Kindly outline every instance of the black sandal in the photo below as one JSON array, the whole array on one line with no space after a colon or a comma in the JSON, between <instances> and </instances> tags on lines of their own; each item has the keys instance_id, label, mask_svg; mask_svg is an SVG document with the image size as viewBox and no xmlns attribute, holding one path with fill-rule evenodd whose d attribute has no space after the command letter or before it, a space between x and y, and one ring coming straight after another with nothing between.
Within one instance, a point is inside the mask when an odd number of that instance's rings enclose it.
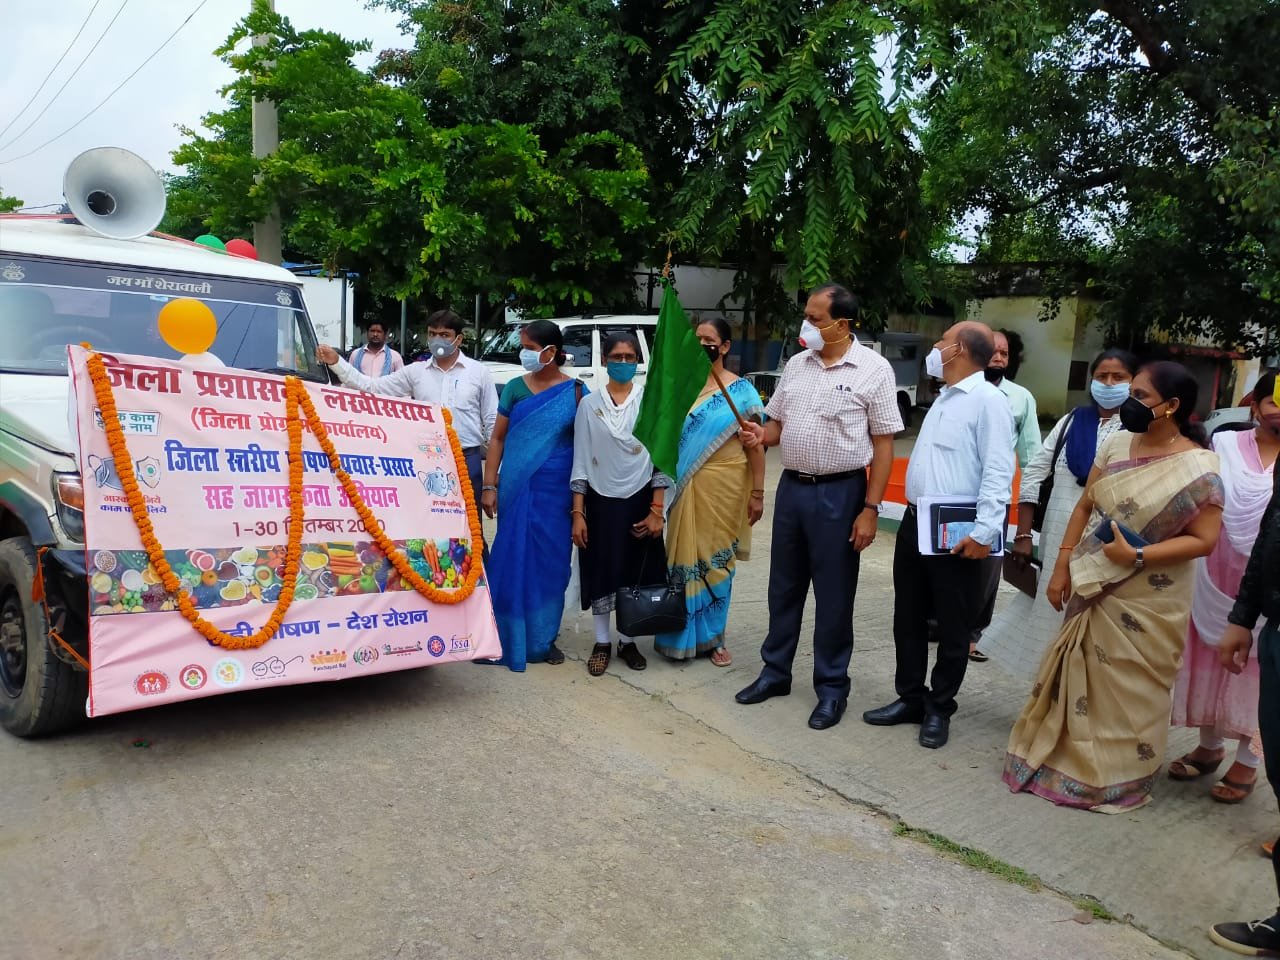
<instances>
[{"instance_id":1,"label":"black sandal","mask_svg":"<svg viewBox=\"0 0 1280 960\"><path fill-rule=\"evenodd\" d=\"M630 642L624 643L619 641L618 654L630 669L638 671L644 670L647 666L646 658L641 654L635 642Z\"/></svg>"},{"instance_id":2,"label":"black sandal","mask_svg":"<svg viewBox=\"0 0 1280 960\"><path fill-rule=\"evenodd\" d=\"M595 644L587 662L588 674L594 677L602 676L610 663L612 652L611 644Z\"/></svg>"},{"instance_id":3,"label":"black sandal","mask_svg":"<svg viewBox=\"0 0 1280 960\"><path fill-rule=\"evenodd\" d=\"M565 663L565 654L553 643L550 647L544 662L551 665L559 665Z\"/></svg>"}]
</instances>

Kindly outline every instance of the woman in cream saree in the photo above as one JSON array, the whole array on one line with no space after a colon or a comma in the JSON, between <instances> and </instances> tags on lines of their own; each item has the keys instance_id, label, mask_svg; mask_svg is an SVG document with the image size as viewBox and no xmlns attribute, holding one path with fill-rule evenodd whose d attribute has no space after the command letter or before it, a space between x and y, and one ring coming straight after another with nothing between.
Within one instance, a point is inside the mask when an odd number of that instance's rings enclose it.
<instances>
[{"instance_id":1,"label":"woman in cream saree","mask_svg":"<svg viewBox=\"0 0 1280 960\"><path fill-rule=\"evenodd\" d=\"M1047 596L1056 609L1066 605L1065 623L1045 655L1030 696L1011 733L1003 776L1012 791L1026 790L1060 804L1111 813L1145 804L1165 753L1172 688L1180 666L1190 608L1194 558L1210 553L1220 530L1223 493L1216 456L1185 435L1197 431L1188 420L1196 398L1195 381L1178 364L1162 363L1147 367L1133 380L1132 397L1120 411L1129 433L1114 434L1099 450L1093 474L1071 519ZM1137 533L1145 543L1141 548L1126 542L1125 531Z\"/></svg>"}]
</instances>

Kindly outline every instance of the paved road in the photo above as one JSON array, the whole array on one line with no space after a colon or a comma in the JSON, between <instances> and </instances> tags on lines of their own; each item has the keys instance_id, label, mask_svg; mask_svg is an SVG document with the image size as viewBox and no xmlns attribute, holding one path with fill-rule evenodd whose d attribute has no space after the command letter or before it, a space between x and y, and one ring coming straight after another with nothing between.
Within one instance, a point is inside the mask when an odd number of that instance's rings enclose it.
<instances>
[{"instance_id":1,"label":"paved road","mask_svg":"<svg viewBox=\"0 0 1280 960\"><path fill-rule=\"evenodd\" d=\"M521 674L468 664L319 685L242 694L95 720L74 735L31 744L0 736L0 956L18 958L591 958L994 958L1021 957L1166 958L1181 955L1124 923L1078 923L1072 902L1047 890L1035 894L893 835L890 815L991 853L1074 895L1090 893L1166 942L1205 957L1223 957L1203 939L1204 923L1270 908L1269 869L1251 847L1276 826L1265 792L1235 810L1208 803L1204 787L1161 784L1152 807L1114 819L1058 809L1035 798L1010 796L998 780L1000 756L1021 693L989 668L972 671L948 748L924 752L905 731L866 728L855 713L890 696L888 559L893 538L883 535L868 555L856 612L859 635L851 716L835 730L816 733L804 725L812 703L802 679L791 697L748 709L732 703L732 693L754 676L767 563L744 564L731 621L735 666L652 664L641 674L616 663L603 679L589 679L582 661L592 641L585 617L569 616L563 638L570 662Z\"/></svg>"}]
</instances>

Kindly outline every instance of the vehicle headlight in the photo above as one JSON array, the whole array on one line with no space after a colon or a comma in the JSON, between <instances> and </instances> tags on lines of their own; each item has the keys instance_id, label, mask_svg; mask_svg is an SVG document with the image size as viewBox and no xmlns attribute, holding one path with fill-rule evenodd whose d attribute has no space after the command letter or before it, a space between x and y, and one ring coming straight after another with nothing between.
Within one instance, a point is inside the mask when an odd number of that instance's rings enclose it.
<instances>
[{"instance_id":1,"label":"vehicle headlight","mask_svg":"<svg viewBox=\"0 0 1280 960\"><path fill-rule=\"evenodd\" d=\"M84 543L84 491L81 475L60 473L54 475L53 490L57 517L66 535L77 542Z\"/></svg>"}]
</instances>

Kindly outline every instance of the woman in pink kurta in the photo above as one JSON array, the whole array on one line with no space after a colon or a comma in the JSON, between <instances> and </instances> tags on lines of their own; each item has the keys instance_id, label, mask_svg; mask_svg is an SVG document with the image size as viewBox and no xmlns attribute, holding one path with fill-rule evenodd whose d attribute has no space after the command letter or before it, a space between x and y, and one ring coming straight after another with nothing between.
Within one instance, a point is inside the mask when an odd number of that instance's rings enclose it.
<instances>
[{"instance_id":1,"label":"woman in pink kurta","mask_svg":"<svg viewBox=\"0 0 1280 960\"><path fill-rule=\"evenodd\" d=\"M1219 455L1226 497L1222 534L1213 552L1198 565L1183 665L1176 681L1173 698L1172 725L1200 728L1200 746L1170 765L1169 776L1176 780L1192 780L1215 773L1226 757L1226 740L1238 743L1233 765L1211 791L1213 800L1236 804L1252 793L1260 758L1252 746L1257 725L1259 675L1256 653L1240 675L1227 672L1219 662L1219 641L1273 488L1273 471L1280 445L1274 399L1274 374L1259 379L1261 403L1254 403L1255 430L1216 433L1212 447Z\"/></svg>"}]
</instances>

